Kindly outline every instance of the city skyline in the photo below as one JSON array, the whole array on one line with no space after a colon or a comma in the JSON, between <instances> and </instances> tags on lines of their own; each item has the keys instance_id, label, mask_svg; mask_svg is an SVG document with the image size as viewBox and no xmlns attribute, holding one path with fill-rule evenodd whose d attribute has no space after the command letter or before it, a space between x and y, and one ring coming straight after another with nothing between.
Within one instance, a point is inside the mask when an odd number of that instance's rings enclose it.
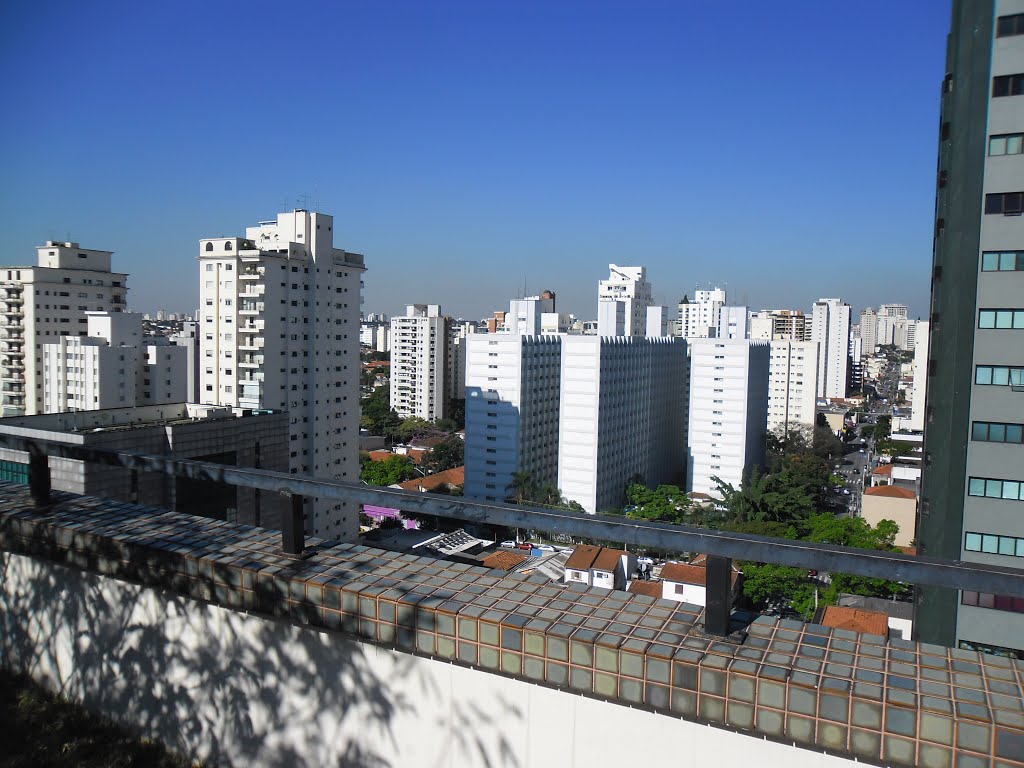
<instances>
[{"instance_id":1,"label":"city skyline","mask_svg":"<svg viewBox=\"0 0 1024 768\"><path fill-rule=\"evenodd\" d=\"M20 7L10 13L3 48L12 112L41 116L0 126L6 171L0 193L9 221L0 237L6 263L24 263L45 239L71 239L89 248L112 249L117 267L131 274L130 306L141 311L194 309L198 300L191 262L199 238L231 232L293 206L313 207L337 217L339 241L367 256L365 310L398 314L405 303L436 302L467 318L483 317L515 296L555 289L561 311L596 318L591 289L611 262L647 265L656 303L672 306L697 286L725 285L733 301L755 308L804 308L820 297L840 295L855 311L887 301L906 301L913 316L926 316L934 186L935 132L948 3L920 3L864 10L848 17L843 9L796 3L783 8L726 9L665 4L580 6L474 6L467 4L316 9L299 27L304 56L226 56L233 42L270 37L258 6L243 17L216 6L203 13L146 7L92 9ZM13 65L31 55L30 41L63 37L91 40L87 57L60 45L24 72ZM873 56L856 55L870 36ZM56 103L65 117L46 118Z\"/></svg>"}]
</instances>

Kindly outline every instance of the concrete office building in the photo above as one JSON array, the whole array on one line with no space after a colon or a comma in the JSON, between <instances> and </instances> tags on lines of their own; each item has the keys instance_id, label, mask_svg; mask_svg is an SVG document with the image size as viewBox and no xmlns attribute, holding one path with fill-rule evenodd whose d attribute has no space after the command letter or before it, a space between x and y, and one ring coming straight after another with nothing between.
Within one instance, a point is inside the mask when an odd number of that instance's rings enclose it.
<instances>
[{"instance_id":1,"label":"concrete office building","mask_svg":"<svg viewBox=\"0 0 1024 768\"><path fill-rule=\"evenodd\" d=\"M1024 105L1024 0L954 1L940 114L938 175L924 447L925 456L917 542L924 555L1020 568L1024 563L1024 385L1024 256ZM920 640L1024 657L1024 604L1020 596L922 588L917 595L915 631Z\"/></svg>"},{"instance_id":2,"label":"concrete office building","mask_svg":"<svg viewBox=\"0 0 1024 768\"><path fill-rule=\"evenodd\" d=\"M401 418L415 417L431 421L446 417L451 393L450 371L451 345L451 318L442 315L439 305L412 304L407 306L405 315L393 317L391 321L391 379L390 390L391 406Z\"/></svg>"},{"instance_id":3,"label":"concrete office building","mask_svg":"<svg viewBox=\"0 0 1024 768\"><path fill-rule=\"evenodd\" d=\"M719 496L718 487L712 476L738 487L746 473L756 466L764 466L764 439L768 415L770 354L769 342L762 340L696 339L690 342L690 385L688 419L688 491Z\"/></svg>"},{"instance_id":4,"label":"concrete office building","mask_svg":"<svg viewBox=\"0 0 1024 768\"><path fill-rule=\"evenodd\" d=\"M546 313L555 313L556 297L552 291L544 291L541 295L510 300L509 312L505 316L505 331L514 335L529 336L541 335L542 330L542 316Z\"/></svg>"},{"instance_id":5,"label":"concrete office building","mask_svg":"<svg viewBox=\"0 0 1024 768\"><path fill-rule=\"evenodd\" d=\"M122 312L126 304L127 274L111 272L111 252L81 248L78 243L47 241L46 245L37 248L37 266L0 267L0 300L3 312L0 324L0 413L4 416L41 413L44 408L43 375L43 345L63 337L87 335L86 311Z\"/></svg>"},{"instance_id":6,"label":"concrete office building","mask_svg":"<svg viewBox=\"0 0 1024 768\"><path fill-rule=\"evenodd\" d=\"M246 236L201 239L199 254L201 360L200 396L203 402L242 408L284 410L289 414L290 472L345 480L358 478L359 380L359 313L364 257L333 246L333 216L295 209L246 229ZM358 510L355 504L314 500L306 506L306 530L316 536L354 541L358 533Z\"/></svg>"},{"instance_id":7,"label":"concrete office building","mask_svg":"<svg viewBox=\"0 0 1024 768\"><path fill-rule=\"evenodd\" d=\"M609 278L599 282L598 295L598 336L645 336L647 328L647 308L653 305L651 286L647 280L645 266L621 267L609 263Z\"/></svg>"},{"instance_id":8,"label":"concrete office building","mask_svg":"<svg viewBox=\"0 0 1024 768\"><path fill-rule=\"evenodd\" d=\"M685 417L686 343L678 338L658 338L565 336L562 342L562 356L559 430L558 485L565 498L579 502L589 513L621 508L626 485L636 477L651 488L663 483L682 484L685 461Z\"/></svg>"},{"instance_id":9,"label":"concrete office building","mask_svg":"<svg viewBox=\"0 0 1024 768\"><path fill-rule=\"evenodd\" d=\"M843 398L847 395L851 307L838 299L821 299L813 304L811 340L819 344L818 397Z\"/></svg>"},{"instance_id":10,"label":"concrete office building","mask_svg":"<svg viewBox=\"0 0 1024 768\"><path fill-rule=\"evenodd\" d=\"M503 501L511 495L511 483L516 472L527 472L537 486L558 485L558 435L562 348L562 336L516 336L509 334L471 334L465 338L467 353L465 385L466 395L465 493L467 497L491 501Z\"/></svg>"},{"instance_id":11,"label":"concrete office building","mask_svg":"<svg viewBox=\"0 0 1024 768\"><path fill-rule=\"evenodd\" d=\"M816 401L819 345L815 342L777 340L770 343L769 381L767 427L770 432L786 436L793 428L804 427L813 428L816 416Z\"/></svg>"},{"instance_id":12,"label":"concrete office building","mask_svg":"<svg viewBox=\"0 0 1024 768\"><path fill-rule=\"evenodd\" d=\"M288 418L286 413L180 403L46 414L0 419L0 433L31 439L53 440L71 446L110 450L124 450L245 467L260 467L283 472L288 470ZM212 482L179 478L68 459L50 458L52 485L55 490L154 506L195 515L279 529L281 517L289 502L283 495ZM0 467L5 475L27 482L28 454L0 448Z\"/></svg>"},{"instance_id":13,"label":"concrete office building","mask_svg":"<svg viewBox=\"0 0 1024 768\"><path fill-rule=\"evenodd\" d=\"M141 315L134 313L87 312L87 336L60 337L53 343L43 345L44 408L46 413L166 404L187 401L187 351L183 347L171 345L161 336L162 343L152 343L155 339L143 336Z\"/></svg>"}]
</instances>

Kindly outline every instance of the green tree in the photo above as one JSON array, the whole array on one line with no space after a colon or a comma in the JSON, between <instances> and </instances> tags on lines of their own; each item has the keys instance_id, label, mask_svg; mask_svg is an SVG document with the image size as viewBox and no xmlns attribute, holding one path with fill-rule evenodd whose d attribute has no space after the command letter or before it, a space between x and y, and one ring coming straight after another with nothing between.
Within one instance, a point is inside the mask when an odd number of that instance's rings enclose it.
<instances>
[{"instance_id":1,"label":"green tree","mask_svg":"<svg viewBox=\"0 0 1024 768\"><path fill-rule=\"evenodd\" d=\"M431 472L438 472L464 465L464 441L456 435L451 435L427 452L422 461L422 465Z\"/></svg>"},{"instance_id":2,"label":"green tree","mask_svg":"<svg viewBox=\"0 0 1024 768\"><path fill-rule=\"evenodd\" d=\"M368 430L371 434L382 435L389 440L394 440L401 422L397 415L390 406L390 394L389 387L385 386L376 388L373 392L361 401L361 427Z\"/></svg>"},{"instance_id":3,"label":"green tree","mask_svg":"<svg viewBox=\"0 0 1024 768\"><path fill-rule=\"evenodd\" d=\"M688 495L675 485L659 485L655 490L638 483L627 486L626 497L631 509L625 515L631 519L641 519L679 524L687 522L688 512L692 503Z\"/></svg>"},{"instance_id":4,"label":"green tree","mask_svg":"<svg viewBox=\"0 0 1024 768\"><path fill-rule=\"evenodd\" d=\"M437 430L432 423L419 417L409 417L402 421L399 427L398 432L399 437L404 443L408 443L418 437L423 437L433 433Z\"/></svg>"},{"instance_id":5,"label":"green tree","mask_svg":"<svg viewBox=\"0 0 1024 768\"><path fill-rule=\"evenodd\" d=\"M360 479L370 485L385 486L393 485L409 479L415 475L413 461L407 456L393 455L382 461L370 461L362 467Z\"/></svg>"},{"instance_id":6,"label":"green tree","mask_svg":"<svg viewBox=\"0 0 1024 768\"><path fill-rule=\"evenodd\" d=\"M506 489L509 493L508 500L512 501L517 504L522 504L527 501L532 499L536 492L537 488L531 473L524 471L518 471L513 474L512 480Z\"/></svg>"}]
</instances>

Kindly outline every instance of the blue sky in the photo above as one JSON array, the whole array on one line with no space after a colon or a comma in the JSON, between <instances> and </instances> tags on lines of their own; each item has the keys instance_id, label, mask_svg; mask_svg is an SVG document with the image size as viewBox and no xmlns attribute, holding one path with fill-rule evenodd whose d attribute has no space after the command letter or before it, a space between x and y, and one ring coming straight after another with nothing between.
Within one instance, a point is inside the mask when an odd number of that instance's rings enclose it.
<instances>
[{"instance_id":1,"label":"blue sky","mask_svg":"<svg viewBox=\"0 0 1024 768\"><path fill-rule=\"evenodd\" d=\"M0 71L5 117L0 123L0 252L4 263L30 263L38 243L70 237L84 246L115 250L115 269L129 272L129 303L137 311L195 309L199 238L235 234L308 196L336 218L335 245L367 255L364 310L393 313L410 302L441 303L447 313L480 318L524 291L556 290L561 311L596 315L596 285L610 263L647 265L657 301L672 305L697 285L726 284L733 303L807 309L820 296L841 296L855 307L904 301L915 315L927 315L939 99L949 1L783 2L696 0L315 3L290 5L237 2L74 3L39 1L6 5L0 20Z\"/></svg>"}]
</instances>

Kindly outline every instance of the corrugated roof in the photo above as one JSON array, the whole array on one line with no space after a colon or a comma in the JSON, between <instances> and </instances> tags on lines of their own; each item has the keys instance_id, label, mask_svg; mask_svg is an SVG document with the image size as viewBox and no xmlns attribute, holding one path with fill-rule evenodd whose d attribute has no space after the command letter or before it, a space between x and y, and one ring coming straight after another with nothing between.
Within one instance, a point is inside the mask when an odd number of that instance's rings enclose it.
<instances>
[{"instance_id":1,"label":"corrugated roof","mask_svg":"<svg viewBox=\"0 0 1024 768\"><path fill-rule=\"evenodd\" d=\"M529 558L525 555L513 550L500 550L491 553L482 559L482 564L486 567L508 571L515 569Z\"/></svg>"}]
</instances>

